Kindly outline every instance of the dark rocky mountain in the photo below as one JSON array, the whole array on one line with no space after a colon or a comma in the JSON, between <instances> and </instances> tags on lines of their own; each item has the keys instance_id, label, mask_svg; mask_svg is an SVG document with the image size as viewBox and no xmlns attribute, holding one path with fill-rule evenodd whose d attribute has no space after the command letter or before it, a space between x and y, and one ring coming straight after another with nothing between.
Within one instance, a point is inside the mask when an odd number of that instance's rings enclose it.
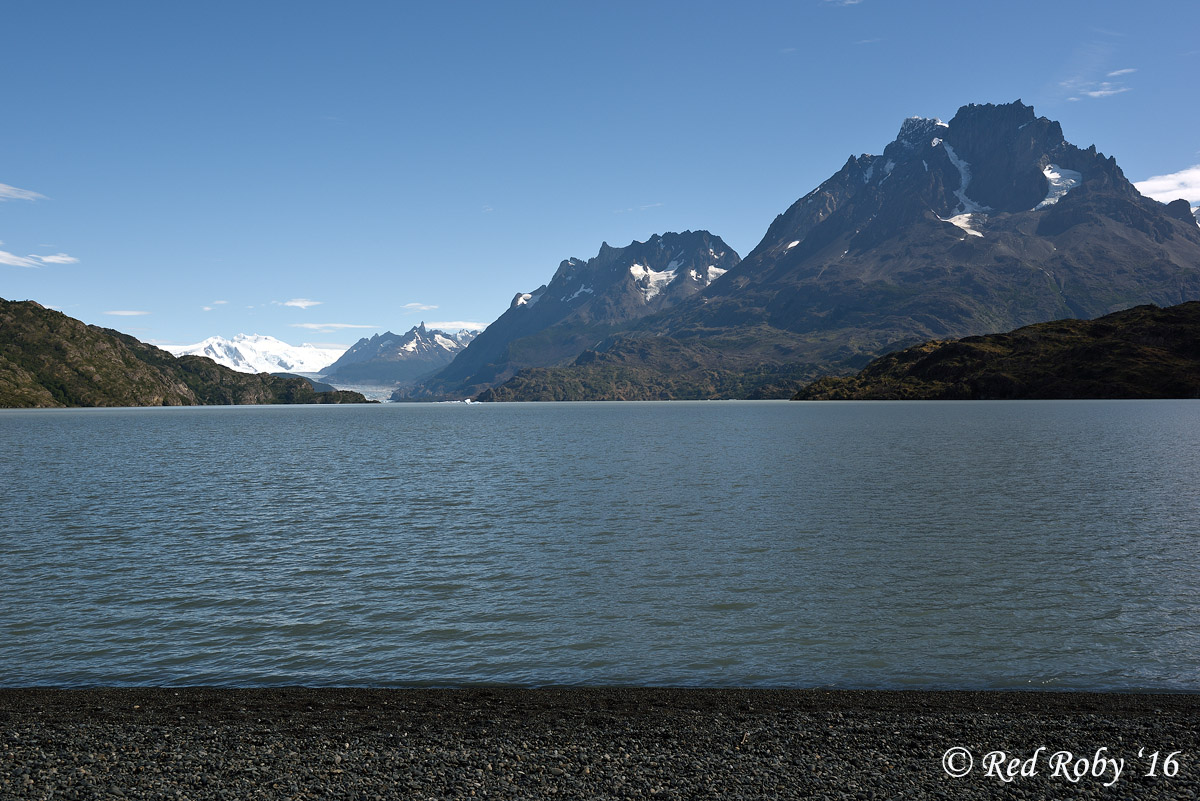
<instances>
[{"instance_id":1,"label":"dark rocky mountain","mask_svg":"<svg viewBox=\"0 0 1200 801\"><path fill-rule=\"evenodd\" d=\"M562 261L549 283L514 297L507 311L473 340L453 362L414 392L399 392L396 399L419 397L468 397L506 380L521 369L567 363L613 334L628 330L636 321L696 297L740 262L738 254L718 237L706 231L661 234L619 249L602 243L597 256L585 262L575 258Z\"/></svg>"},{"instance_id":2,"label":"dark rocky mountain","mask_svg":"<svg viewBox=\"0 0 1200 801\"><path fill-rule=\"evenodd\" d=\"M237 372L198 355L177 357L120 332L89 325L30 301L17 302L0 299L0 407L13 408L91 406L155 406L307 403L367 403L360 393L338 391L317 393L306 379Z\"/></svg>"},{"instance_id":3,"label":"dark rocky mountain","mask_svg":"<svg viewBox=\"0 0 1200 801\"><path fill-rule=\"evenodd\" d=\"M933 341L880 357L854 376L822 378L796 395L796 400L985 399L1196 398L1200 398L1200 302L1191 302L1163 309L1147 304L1092 320L1063 320L1024 327L1009 333L967 338L947 342Z\"/></svg>"},{"instance_id":4,"label":"dark rocky mountain","mask_svg":"<svg viewBox=\"0 0 1200 801\"><path fill-rule=\"evenodd\" d=\"M427 330L423 322L400 336L390 331L360 340L322 373L324 379L341 383L384 386L408 385L433 373L451 362L459 352L474 339L476 333L464 330L454 334L438 330Z\"/></svg>"},{"instance_id":5,"label":"dark rocky mountain","mask_svg":"<svg viewBox=\"0 0 1200 801\"><path fill-rule=\"evenodd\" d=\"M1200 297L1200 229L1179 204L1163 204L1140 195L1111 157L1067 143L1059 125L1018 101L1007 105L965 105L949 123L911 117L881 155L852 156L839 171L776 218L759 245L725 276L688 300L638 321L571 362L545 360L546 368L525 370L491 395L521 400L541 396L588 398L597 392L624 397L658 397L658 388L637 392L649 374L685 379L690 397L722 397L727 386L747 394L791 396L801 379L857 370L878 355L925 341L997 332L1060 318L1089 318L1141 304L1171 305Z\"/></svg>"}]
</instances>

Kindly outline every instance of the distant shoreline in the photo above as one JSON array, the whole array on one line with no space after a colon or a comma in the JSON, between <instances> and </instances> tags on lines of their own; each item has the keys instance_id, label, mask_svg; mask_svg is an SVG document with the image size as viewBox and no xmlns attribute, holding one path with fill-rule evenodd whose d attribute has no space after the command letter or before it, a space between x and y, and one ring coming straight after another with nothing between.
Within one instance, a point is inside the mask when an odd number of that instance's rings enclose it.
<instances>
[{"instance_id":1,"label":"distant shoreline","mask_svg":"<svg viewBox=\"0 0 1200 801\"><path fill-rule=\"evenodd\" d=\"M8 752L0 770L0 795L7 797L87 797L118 788L129 798L181 792L187 798L403 797L582 798L797 798L844 792L855 796L989 798L1006 786L1034 797L1092 796L1171 798L1200 785L1200 693L617 688L287 689L139 688L70 689L0 688L0 726ZM986 774L984 762L1000 751L1037 772L1007 781ZM1096 770L1074 782L1052 774L1054 752L1086 760ZM961 772L965 757L946 753L965 748L974 770L952 779L943 763ZM1107 758L1124 760L1118 776ZM1174 776L1162 775L1169 754Z\"/></svg>"}]
</instances>

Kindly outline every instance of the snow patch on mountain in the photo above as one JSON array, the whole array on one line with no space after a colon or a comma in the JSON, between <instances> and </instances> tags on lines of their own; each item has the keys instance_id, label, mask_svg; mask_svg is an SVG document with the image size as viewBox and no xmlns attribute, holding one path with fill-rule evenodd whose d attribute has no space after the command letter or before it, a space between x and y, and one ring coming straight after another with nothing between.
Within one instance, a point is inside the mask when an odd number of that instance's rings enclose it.
<instances>
[{"instance_id":1,"label":"snow patch on mountain","mask_svg":"<svg viewBox=\"0 0 1200 801\"><path fill-rule=\"evenodd\" d=\"M708 282L710 283L725 274L728 270L715 267L710 265L707 269Z\"/></svg>"},{"instance_id":2,"label":"snow patch on mountain","mask_svg":"<svg viewBox=\"0 0 1200 801\"><path fill-rule=\"evenodd\" d=\"M970 165L956 154L950 143L942 142L945 151L948 157L960 174L960 187L953 193L960 200L960 213L981 213L991 211L991 209L970 199L966 194L966 190L969 185L971 178Z\"/></svg>"},{"instance_id":3,"label":"snow patch on mountain","mask_svg":"<svg viewBox=\"0 0 1200 801\"><path fill-rule=\"evenodd\" d=\"M969 235L979 237L983 237L982 233L972 227L972 218L977 215L973 213L966 213L957 215L947 218L938 218L941 220L952 224L964 231Z\"/></svg>"},{"instance_id":4,"label":"snow patch on mountain","mask_svg":"<svg viewBox=\"0 0 1200 801\"><path fill-rule=\"evenodd\" d=\"M676 277L676 272L667 270L654 271L645 266L636 263L630 266L629 270L639 288L643 294L645 302L649 302L666 288Z\"/></svg>"},{"instance_id":5,"label":"snow patch on mountain","mask_svg":"<svg viewBox=\"0 0 1200 801\"><path fill-rule=\"evenodd\" d=\"M532 293L518 293L512 303L512 307L524 306L531 307L536 304L544 293L545 289L544 287Z\"/></svg>"},{"instance_id":6,"label":"snow patch on mountain","mask_svg":"<svg viewBox=\"0 0 1200 801\"><path fill-rule=\"evenodd\" d=\"M1049 188L1046 197L1034 209L1039 210L1055 204L1072 189L1082 184L1082 174L1077 171L1065 169L1053 164L1049 164L1044 168L1043 172L1049 183Z\"/></svg>"},{"instance_id":7,"label":"snow patch on mountain","mask_svg":"<svg viewBox=\"0 0 1200 801\"><path fill-rule=\"evenodd\" d=\"M250 373L273 372L297 372L318 373L341 357L346 348L323 348L308 344L294 346L270 336L239 334L231 340L216 336L192 345L164 346L164 349L176 356L193 355L207 357L218 363L237 371Z\"/></svg>"}]
</instances>

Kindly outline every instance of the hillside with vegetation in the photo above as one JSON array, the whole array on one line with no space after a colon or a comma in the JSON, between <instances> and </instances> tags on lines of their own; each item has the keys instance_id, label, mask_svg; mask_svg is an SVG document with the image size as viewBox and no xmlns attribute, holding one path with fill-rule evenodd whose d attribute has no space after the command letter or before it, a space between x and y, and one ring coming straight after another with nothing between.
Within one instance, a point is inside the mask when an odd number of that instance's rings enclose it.
<instances>
[{"instance_id":1,"label":"hillside with vegetation","mask_svg":"<svg viewBox=\"0 0 1200 801\"><path fill-rule=\"evenodd\" d=\"M31 301L0 300L0 407L14 408L347 403L368 402L359 392L317 392L306 379L236 372L201 356L177 357L120 332L87 324Z\"/></svg>"},{"instance_id":2,"label":"hillside with vegetation","mask_svg":"<svg viewBox=\"0 0 1200 801\"><path fill-rule=\"evenodd\" d=\"M796 394L796 400L880 400L1200 398L1200 302L1190 302L1166 308L1144 305L1091 320L1061 320L1027 326L1008 333L945 341L932 341L883 356L854 376L822 378Z\"/></svg>"}]
</instances>

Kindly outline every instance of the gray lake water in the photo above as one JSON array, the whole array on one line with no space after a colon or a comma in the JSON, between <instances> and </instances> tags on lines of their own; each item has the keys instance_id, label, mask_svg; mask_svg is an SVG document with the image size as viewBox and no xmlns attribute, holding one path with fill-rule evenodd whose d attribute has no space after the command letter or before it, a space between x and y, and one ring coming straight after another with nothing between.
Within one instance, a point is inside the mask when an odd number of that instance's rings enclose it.
<instances>
[{"instance_id":1,"label":"gray lake water","mask_svg":"<svg viewBox=\"0 0 1200 801\"><path fill-rule=\"evenodd\" d=\"M838 403L714 402L0 411L0 685L334 685L597 684L910 688L1200 689L1200 402Z\"/></svg>"}]
</instances>

